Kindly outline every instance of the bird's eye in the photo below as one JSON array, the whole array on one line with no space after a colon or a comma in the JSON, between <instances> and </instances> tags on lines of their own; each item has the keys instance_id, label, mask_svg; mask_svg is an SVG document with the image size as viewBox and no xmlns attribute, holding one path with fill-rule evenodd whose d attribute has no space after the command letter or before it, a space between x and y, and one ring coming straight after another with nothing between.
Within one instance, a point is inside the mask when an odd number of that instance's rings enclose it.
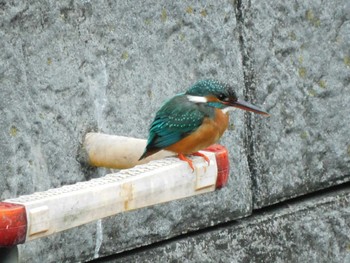
<instances>
[{"instance_id":1,"label":"bird's eye","mask_svg":"<svg viewBox=\"0 0 350 263\"><path fill-rule=\"evenodd\" d=\"M218 99L222 101L227 101L228 99L228 98L225 94L221 93L220 95L219 93Z\"/></svg>"}]
</instances>

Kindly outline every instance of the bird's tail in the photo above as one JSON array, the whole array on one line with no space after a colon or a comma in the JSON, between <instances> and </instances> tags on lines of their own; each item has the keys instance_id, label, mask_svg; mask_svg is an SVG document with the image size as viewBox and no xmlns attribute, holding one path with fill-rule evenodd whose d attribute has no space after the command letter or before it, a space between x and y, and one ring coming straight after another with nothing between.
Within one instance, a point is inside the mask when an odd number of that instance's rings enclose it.
<instances>
[{"instance_id":1,"label":"bird's tail","mask_svg":"<svg viewBox=\"0 0 350 263\"><path fill-rule=\"evenodd\" d=\"M147 157L156 153L161 150L159 149L148 149L146 148L144 152L141 156L138 161L143 160L141 159L147 158Z\"/></svg>"}]
</instances>

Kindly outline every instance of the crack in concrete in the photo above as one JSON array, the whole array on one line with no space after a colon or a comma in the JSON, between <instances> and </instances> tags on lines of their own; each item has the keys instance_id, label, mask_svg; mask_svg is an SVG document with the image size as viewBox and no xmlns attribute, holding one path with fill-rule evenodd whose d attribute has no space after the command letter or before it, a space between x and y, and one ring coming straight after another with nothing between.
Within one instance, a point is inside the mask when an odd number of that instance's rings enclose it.
<instances>
[{"instance_id":1,"label":"crack in concrete","mask_svg":"<svg viewBox=\"0 0 350 263\"><path fill-rule=\"evenodd\" d=\"M242 3L242 0L238 0L234 2L237 23L239 35L239 43L240 51L242 58L242 62L244 82L244 99L248 101L254 101L256 97L256 93L255 72L253 66L253 60L250 55L250 48L247 44L247 40L244 36L245 18L243 13L245 8ZM255 127L255 123L253 121L253 117L251 113L245 113L245 127L244 146L246 150L247 154L247 158L248 166L252 183L251 188L252 192L252 208L256 202L256 197L253 193L258 189L257 184L258 167L256 157L255 151L255 147L254 147L256 139L253 131ZM250 0L248 4L250 7Z\"/></svg>"},{"instance_id":2,"label":"crack in concrete","mask_svg":"<svg viewBox=\"0 0 350 263\"><path fill-rule=\"evenodd\" d=\"M100 219L101 220L97 220L96 225L96 244L94 254L94 258L99 258L99 253L103 240L103 235L102 224L102 220Z\"/></svg>"}]
</instances>

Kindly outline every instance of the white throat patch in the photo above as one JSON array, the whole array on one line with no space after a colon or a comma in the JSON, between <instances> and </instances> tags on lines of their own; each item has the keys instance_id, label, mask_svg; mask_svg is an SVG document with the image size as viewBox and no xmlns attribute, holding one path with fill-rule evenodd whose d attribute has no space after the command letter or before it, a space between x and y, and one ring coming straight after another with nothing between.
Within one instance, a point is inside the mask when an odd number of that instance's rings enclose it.
<instances>
[{"instance_id":1,"label":"white throat patch","mask_svg":"<svg viewBox=\"0 0 350 263\"><path fill-rule=\"evenodd\" d=\"M201 96L197 96L187 95L187 99L192 102L197 103L204 103L208 102L206 97Z\"/></svg>"},{"instance_id":2,"label":"white throat patch","mask_svg":"<svg viewBox=\"0 0 350 263\"><path fill-rule=\"evenodd\" d=\"M222 111L225 115L228 111L232 111L236 109L233 107L227 107L223 109L222 110Z\"/></svg>"}]
</instances>

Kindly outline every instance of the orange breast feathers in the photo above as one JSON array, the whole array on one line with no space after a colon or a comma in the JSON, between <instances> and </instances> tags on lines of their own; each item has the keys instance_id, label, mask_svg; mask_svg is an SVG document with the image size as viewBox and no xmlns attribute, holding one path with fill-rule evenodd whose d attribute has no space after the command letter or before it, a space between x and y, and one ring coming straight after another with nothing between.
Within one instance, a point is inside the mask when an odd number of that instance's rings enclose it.
<instances>
[{"instance_id":1,"label":"orange breast feathers","mask_svg":"<svg viewBox=\"0 0 350 263\"><path fill-rule=\"evenodd\" d=\"M221 109L215 109L215 118L213 119L209 118L205 118L201 126L195 131L181 140L176 143L169 146L165 149L173 152L185 154L191 154L198 151L203 149L213 144L218 141L228 126L229 118L227 113L223 113Z\"/></svg>"}]
</instances>

